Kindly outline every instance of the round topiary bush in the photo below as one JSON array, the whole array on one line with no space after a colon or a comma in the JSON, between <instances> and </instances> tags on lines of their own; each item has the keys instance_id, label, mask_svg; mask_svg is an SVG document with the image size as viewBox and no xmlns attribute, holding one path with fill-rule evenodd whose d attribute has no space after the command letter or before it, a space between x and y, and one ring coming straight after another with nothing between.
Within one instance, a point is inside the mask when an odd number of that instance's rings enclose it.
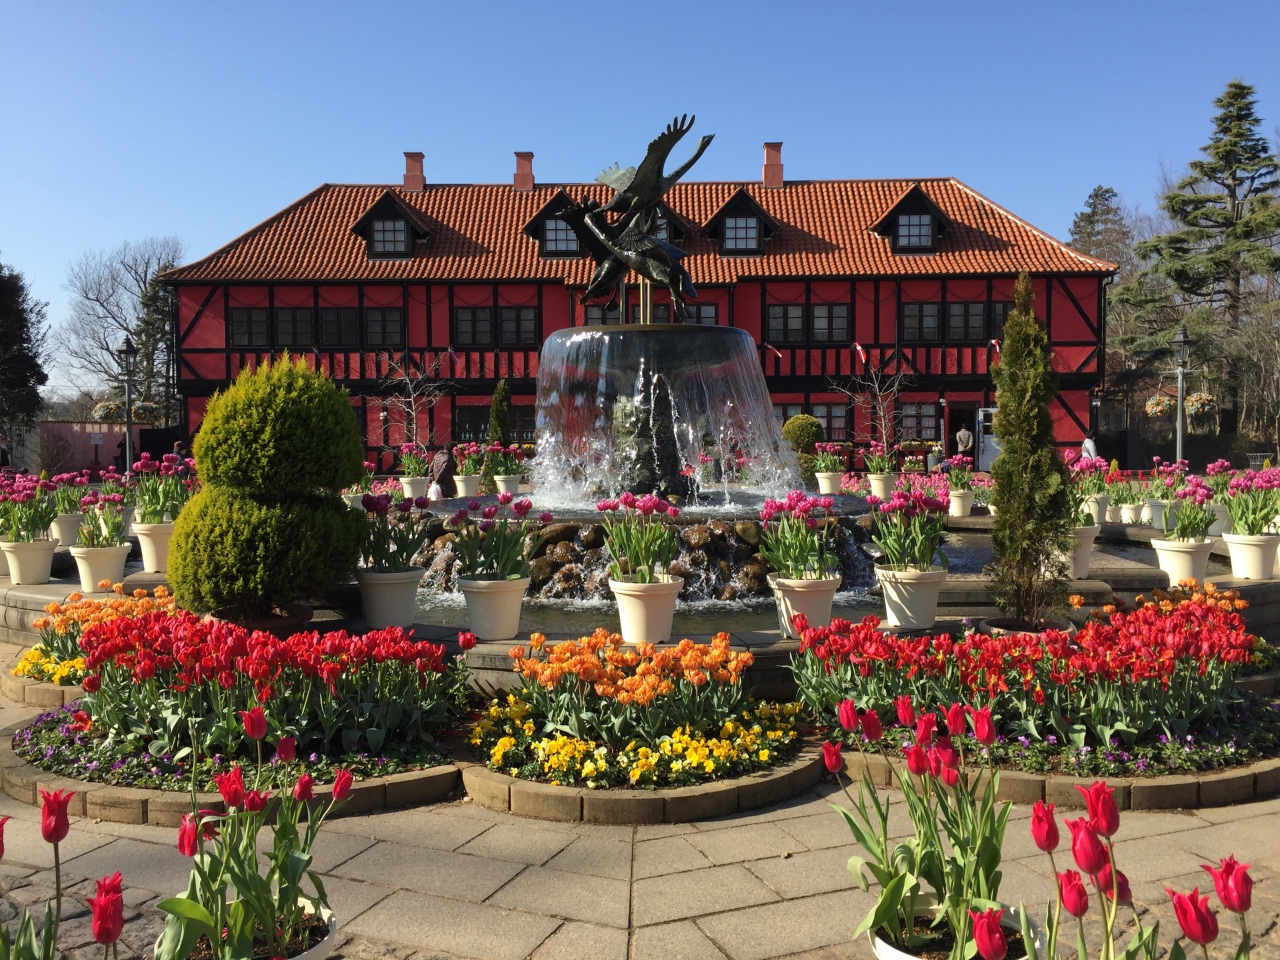
<instances>
[{"instance_id":1,"label":"round topiary bush","mask_svg":"<svg viewBox=\"0 0 1280 960\"><path fill-rule=\"evenodd\" d=\"M298 600L319 595L355 568L364 521L358 512L350 510L337 492L358 479L363 469L363 449L347 393L304 363L285 357L272 365L241 373L233 385L211 399L193 447L205 486L178 515L171 546L169 577L180 606L197 613L218 610L229 619L257 619Z\"/></svg>"},{"instance_id":2,"label":"round topiary bush","mask_svg":"<svg viewBox=\"0 0 1280 960\"><path fill-rule=\"evenodd\" d=\"M364 518L336 496L312 496L276 502L265 501L211 485L193 497L178 516L172 542L169 573L180 606L195 612L229 611L248 619L265 615L296 600L317 596L348 574L356 564Z\"/></svg>"},{"instance_id":3,"label":"round topiary bush","mask_svg":"<svg viewBox=\"0 0 1280 960\"><path fill-rule=\"evenodd\" d=\"M339 491L357 481L363 473L364 450L348 395L327 378L309 369L303 360L292 361L286 356L274 364L261 366L255 371L242 371L233 385L211 399L192 447L205 484L250 492L257 496L287 497L324 490Z\"/></svg>"},{"instance_id":4,"label":"round topiary bush","mask_svg":"<svg viewBox=\"0 0 1280 960\"><path fill-rule=\"evenodd\" d=\"M799 414L787 420L782 429L782 437L791 446L795 452L802 454L813 454L815 444L825 439L825 431L820 421L814 416L807 414Z\"/></svg>"}]
</instances>

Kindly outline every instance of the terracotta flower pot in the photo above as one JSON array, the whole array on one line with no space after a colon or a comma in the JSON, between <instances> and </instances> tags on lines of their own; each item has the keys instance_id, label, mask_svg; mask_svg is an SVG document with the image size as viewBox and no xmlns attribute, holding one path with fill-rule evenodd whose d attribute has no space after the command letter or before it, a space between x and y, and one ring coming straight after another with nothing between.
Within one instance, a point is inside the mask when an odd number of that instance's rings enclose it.
<instances>
[{"instance_id":1,"label":"terracotta flower pot","mask_svg":"<svg viewBox=\"0 0 1280 960\"><path fill-rule=\"evenodd\" d=\"M819 493L826 495L832 495L841 493L841 482L843 478L843 473L838 472L819 472L815 474L817 480Z\"/></svg>"},{"instance_id":2,"label":"terracotta flower pot","mask_svg":"<svg viewBox=\"0 0 1280 960\"><path fill-rule=\"evenodd\" d=\"M474 579L468 576L458 576L457 581L459 590L463 593L468 608L468 629L481 641L497 641L513 639L518 634L522 601L530 581L529 577L506 580L490 580Z\"/></svg>"},{"instance_id":3,"label":"terracotta flower pot","mask_svg":"<svg viewBox=\"0 0 1280 960\"><path fill-rule=\"evenodd\" d=\"M409 627L416 621L417 593L425 568L413 565L408 571L380 572L362 569L356 571L355 578L360 586L364 615L370 629L381 629L387 627Z\"/></svg>"},{"instance_id":4,"label":"terracotta flower pot","mask_svg":"<svg viewBox=\"0 0 1280 960\"><path fill-rule=\"evenodd\" d=\"M69 551L77 565L82 592L89 593L100 592L99 583L104 580L109 580L114 584L123 580L125 564L132 549L132 544L126 543L118 546L90 547L72 546Z\"/></svg>"},{"instance_id":5,"label":"terracotta flower pot","mask_svg":"<svg viewBox=\"0 0 1280 960\"><path fill-rule=\"evenodd\" d=\"M610 579L609 585L618 605L621 633L625 642L631 644L646 642L656 644L669 642L675 605L685 581L681 577L665 574L658 575L653 583L636 583L628 578L622 581Z\"/></svg>"},{"instance_id":6,"label":"terracotta flower pot","mask_svg":"<svg viewBox=\"0 0 1280 960\"><path fill-rule=\"evenodd\" d=\"M968 517L971 513L975 493L971 490L967 491L953 490L949 492L949 517Z\"/></svg>"},{"instance_id":7,"label":"terracotta flower pot","mask_svg":"<svg viewBox=\"0 0 1280 960\"><path fill-rule=\"evenodd\" d=\"M416 477L402 476L399 479L404 495L406 498L415 500L426 495L429 485L429 478L425 477Z\"/></svg>"},{"instance_id":8,"label":"terracotta flower pot","mask_svg":"<svg viewBox=\"0 0 1280 960\"><path fill-rule=\"evenodd\" d=\"M6 556L8 562L9 576L13 585L37 585L47 583L50 578L52 559L59 542L56 538L31 541L8 541L0 542L0 547Z\"/></svg>"},{"instance_id":9,"label":"terracotta flower pot","mask_svg":"<svg viewBox=\"0 0 1280 960\"><path fill-rule=\"evenodd\" d=\"M138 537L142 555L143 571L150 573L166 573L170 544L174 529L174 522L148 524L138 523L134 524L133 531Z\"/></svg>"},{"instance_id":10,"label":"terracotta flower pot","mask_svg":"<svg viewBox=\"0 0 1280 960\"><path fill-rule=\"evenodd\" d=\"M1238 579L1257 580L1270 580L1275 578L1275 568L1277 556L1277 549L1280 545L1280 535L1257 535L1251 536L1232 534L1224 534L1222 538L1227 546L1230 557L1233 577Z\"/></svg>"},{"instance_id":11,"label":"terracotta flower pot","mask_svg":"<svg viewBox=\"0 0 1280 960\"><path fill-rule=\"evenodd\" d=\"M834 595L841 585L842 579L839 574L811 579L780 578L777 574L768 574L767 581L774 593L777 609L779 628L783 637L799 638L799 633L794 629L793 618L796 614L804 614L812 628L830 625Z\"/></svg>"},{"instance_id":12,"label":"terracotta flower pot","mask_svg":"<svg viewBox=\"0 0 1280 960\"><path fill-rule=\"evenodd\" d=\"M1210 554L1213 548L1214 541L1210 538L1201 541L1152 539L1151 545L1155 551L1158 565L1161 570L1168 574L1171 588L1183 580L1192 579L1203 583Z\"/></svg>"},{"instance_id":13,"label":"terracotta flower pot","mask_svg":"<svg viewBox=\"0 0 1280 960\"><path fill-rule=\"evenodd\" d=\"M900 570L878 564L875 568L876 576L882 586L886 611L886 624L891 627L909 629L927 629L933 626L936 618L939 595L948 572L941 566L934 566L927 570L912 568Z\"/></svg>"},{"instance_id":14,"label":"terracotta flower pot","mask_svg":"<svg viewBox=\"0 0 1280 960\"><path fill-rule=\"evenodd\" d=\"M471 498L479 495L482 476L476 475L467 476L461 475L455 475L454 480L458 498Z\"/></svg>"}]
</instances>

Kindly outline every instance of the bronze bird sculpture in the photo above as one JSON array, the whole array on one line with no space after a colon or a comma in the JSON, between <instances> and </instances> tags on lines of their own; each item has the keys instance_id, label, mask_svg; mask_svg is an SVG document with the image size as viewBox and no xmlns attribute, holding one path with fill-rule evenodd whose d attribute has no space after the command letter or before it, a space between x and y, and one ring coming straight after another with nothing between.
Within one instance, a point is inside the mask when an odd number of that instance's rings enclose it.
<instances>
[{"instance_id":1,"label":"bronze bird sculpture","mask_svg":"<svg viewBox=\"0 0 1280 960\"><path fill-rule=\"evenodd\" d=\"M714 134L701 137L696 151L688 160L669 175L664 176L665 163L672 149L692 127L696 117L685 115L668 124L665 130L649 144L646 155L639 167L620 168L616 163L599 174L595 180L616 190L615 195L601 208L605 211L616 211L624 213L638 213L658 203L669 189L694 165L712 142Z\"/></svg>"},{"instance_id":2,"label":"bronze bird sculpture","mask_svg":"<svg viewBox=\"0 0 1280 960\"><path fill-rule=\"evenodd\" d=\"M615 240L600 214L603 208L597 208L594 201L585 202L585 225L605 249L632 271L670 290L676 320L684 320L688 316L686 297L698 298L690 275L681 262L685 255L684 251L648 234L653 216L646 214L634 214Z\"/></svg>"}]
</instances>

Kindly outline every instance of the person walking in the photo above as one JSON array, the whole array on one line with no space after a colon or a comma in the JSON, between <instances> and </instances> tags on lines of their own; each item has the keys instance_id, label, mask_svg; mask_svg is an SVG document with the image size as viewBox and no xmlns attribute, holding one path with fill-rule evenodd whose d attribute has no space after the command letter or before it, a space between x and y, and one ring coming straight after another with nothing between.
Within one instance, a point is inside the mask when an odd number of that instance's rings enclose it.
<instances>
[{"instance_id":1,"label":"person walking","mask_svg":"<svg viewBox=\"0 0 1280 960\"><path fill-rule=\"evenodd\" d=\"M1098 457L1098 453L1095 441L1096 436L1095 431L1090 430L1086 434L1081 446L1081 455L1082 459L1094 459Z\"/></svg>"}]
</instances>

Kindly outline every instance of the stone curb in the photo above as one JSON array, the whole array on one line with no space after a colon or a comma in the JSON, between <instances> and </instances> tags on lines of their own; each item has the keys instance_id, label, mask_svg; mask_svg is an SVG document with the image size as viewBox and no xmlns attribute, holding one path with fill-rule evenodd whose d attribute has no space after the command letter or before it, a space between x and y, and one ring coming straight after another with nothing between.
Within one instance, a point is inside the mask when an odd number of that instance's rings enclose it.
<instances>
[{"instance_id":1,"label":"stone curb","mask_svg":"<svg viewBox=\"0 0 1280 960\"><path fill-rule=\"evenodd\" d=\"M12 672L23 658L19 656L6 666L0 676L0 694L17 703L48 709L62 707L80 698L83 692L79 684L68 686L63 686L16 676Z\"/></svg>"},{"instance_id":2,"label":"stone curb","mask_svg":"<svg viewBox=\"0 0 1280 960\"><path fill-rule=\"evenodd\" d=\"M79 781L59 776L26 763L13 751L12 737L30 721L23 721L0 730L0 776L4 792L12 798L33 806L39 803L39 790L67 789L77 791L69 810L72 814L114 823L143 824L176 827L190 810L189 797L185 792L152 790ZM334 815L338 817L387 809L425 805L442 799L455 791L459 782L459 769L451 762L425 769L354 782L348 802ZM218 793L205 793L198 796L201 809L223 809ZM331 785L316 787L315 796L325 803L331 794Z\"/></svg>"},{"instance_id":3,"label":"stone curb","mask_svg":"<svg viewBox=\"0 0 1280 960\"><path fill-rule=\"evenodd\" d=\"M707 819L784 801L815 786L824 768L820 753L815 748L804 748L796 758L781 766L740 777L686 787L649 790L608 789L604 790L557 786L514 778L474 764L463 766L462 777L466 792L475 802L491 810L546 820L616 824L649 824L687 822Z\"/></svg>"},{"instance_id":4,"label":"stone curb","mask_svg":"<svg viewBox=\"0 0 1280 960\"><path fill-rule=\"evenodd\" d=\"M1195 809L1229 805L1280 793L1280 758L1271 758L1243 767L1188 776L1176 775L1148 778L1105 778L1112 790L1120 810ZM1075 778L1057 775L1001 770L997 800L1026 805L1042 800L1064 808L1083 808L1085 803L1076 786L1088 786L1094 778ZM869 766L876 787L894 786L884 758L877 754L868 755L869 764L864 764L861 754L844 755L844 774L855 781L861 779L864 766ZM969 774L978 776L980 784L985 783L986 773L980 770L971 770Z\"/></svg>"}]
</instances>

